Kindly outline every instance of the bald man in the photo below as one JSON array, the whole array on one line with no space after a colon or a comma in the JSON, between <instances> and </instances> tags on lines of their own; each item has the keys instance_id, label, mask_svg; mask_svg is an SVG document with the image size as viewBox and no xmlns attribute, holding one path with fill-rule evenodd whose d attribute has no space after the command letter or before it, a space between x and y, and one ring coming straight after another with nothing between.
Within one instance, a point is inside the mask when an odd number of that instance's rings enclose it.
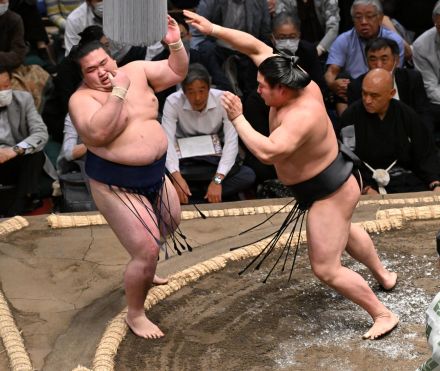
<instances>
[{"instance_id":1,"label":"bald man","mask_svg":"<svg viewBox=\"0 0 440 371\"><path fill-rule=\"evenodd\" d=\"M363 194L367 194L407 192L428 191L440 192L440 166L436 153L436 149L428 130L422 122L420 117L411 107L400 101L393 99L395 92L392 74L384 69L373 69L365 76L362 86L362 100L356 102L347 108L341 118L343 128L341 133L344 141L352 148L365 165L361 170L364 182ZM379 176L377 169L387 170L388 176Z\"/></svg>"}]
</instances>

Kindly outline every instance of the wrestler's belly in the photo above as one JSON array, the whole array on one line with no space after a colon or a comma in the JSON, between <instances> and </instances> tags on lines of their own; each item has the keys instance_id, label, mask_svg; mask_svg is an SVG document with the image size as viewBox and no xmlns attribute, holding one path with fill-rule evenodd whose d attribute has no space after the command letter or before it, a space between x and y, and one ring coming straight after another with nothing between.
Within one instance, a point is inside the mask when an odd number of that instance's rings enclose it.
<instances>
[{"instance_id":1,"label":"wrestler's belly","mask_svg":"<svg viewBox=\"0 0 440 371\"><path fill-rule=\"evenodd\" d=\"M147 165L161 158L167 152L167 138L165 133L160 124L155 120L150 120L146 121L139 121L131 122L123 132L109 145L105 147L94 147L90 146L89 149L97 155L107 160L118 163L128 165Z\"/></svg>"}]
</instances>

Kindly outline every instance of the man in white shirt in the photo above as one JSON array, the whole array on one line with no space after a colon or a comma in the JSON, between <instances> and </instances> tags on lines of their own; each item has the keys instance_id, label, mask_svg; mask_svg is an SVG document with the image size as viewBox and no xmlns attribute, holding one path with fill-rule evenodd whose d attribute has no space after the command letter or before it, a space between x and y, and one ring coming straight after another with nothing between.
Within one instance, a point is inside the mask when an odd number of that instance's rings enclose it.
<instances>
[{"instance_id":1,"label":"man in white shirt","mask_svg":"<svg viewBox=\"0 0 440 371\"><path fill-rule=\"evenodd\" d=\"M245 190L251 186L255 179L255 174L251 169L245 166L239 166L236 162L238 151L238 137L234 128L220 102L223 91L211 88L211 83L208 71L201 64L192 64L186 77L182 83L182 89L167 98L164 108L162 120L162 125L168 137L168 149L166 163L166 168L170 172L181 203L186 204L192 194L191 188L188 184L191 180L208 183L204 198L211 203L221 202L223 198L236 197L238 193ZM217 134L223 142L221 156L215 155L196 156L179 160L179 156L175 147L176 138L192 137Z\"/></svg>"}]
</instances>

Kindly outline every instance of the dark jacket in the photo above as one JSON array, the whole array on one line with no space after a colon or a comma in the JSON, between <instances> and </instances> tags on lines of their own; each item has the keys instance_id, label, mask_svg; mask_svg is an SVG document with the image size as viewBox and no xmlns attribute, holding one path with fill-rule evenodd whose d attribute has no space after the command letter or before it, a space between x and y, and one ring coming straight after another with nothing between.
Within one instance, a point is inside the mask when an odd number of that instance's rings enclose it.
<instances>
[{"instance_id":1,"label":"dark jacket","mask_svg":"<svg viewBox=\"0 0 440 371\"><path fill-rule=\"evenodd\" d=\"M7 68L15 68L23 64L27 49L24 38L24 28L22 19L19 15L7 9L6 13L0 16L0 65Z\"/></svg>"}]
</instances>

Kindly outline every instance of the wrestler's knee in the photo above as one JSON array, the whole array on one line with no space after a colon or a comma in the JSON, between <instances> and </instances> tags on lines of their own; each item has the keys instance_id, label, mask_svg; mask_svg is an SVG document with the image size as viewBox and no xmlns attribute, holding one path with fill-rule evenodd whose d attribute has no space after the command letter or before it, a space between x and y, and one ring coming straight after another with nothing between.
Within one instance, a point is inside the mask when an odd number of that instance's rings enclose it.
<instances>
[{"instance_id":1,"label":"wrestler's knee","mask_svg":"<svg viewBox=\"0 0 440 371\"><path fill-rule=\"evenodd\" d=\"M311 267L314 274L319 280L325 283L330 285L333 281L337 275L338 269L338 267L332 265L319 262L311 262Z\"/></svg>"}]
</instances>

